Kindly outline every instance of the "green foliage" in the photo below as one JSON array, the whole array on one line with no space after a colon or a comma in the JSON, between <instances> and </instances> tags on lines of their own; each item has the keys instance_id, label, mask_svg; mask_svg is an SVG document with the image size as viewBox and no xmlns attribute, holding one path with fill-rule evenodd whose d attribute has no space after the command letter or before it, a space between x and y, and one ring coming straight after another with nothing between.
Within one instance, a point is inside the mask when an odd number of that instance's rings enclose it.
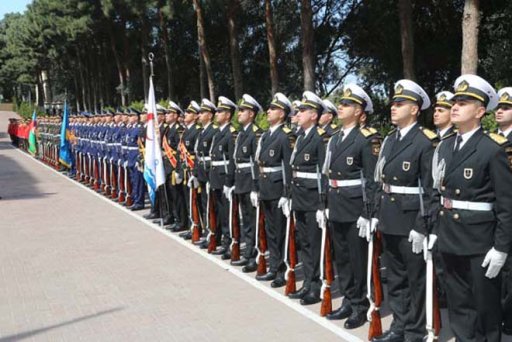
<instances>
[{"instance_id":1,"label":"green foliage","mask_svg":"<svg viewBox=\"0 0 512 342\"><path fill-rule=\"evenodd\" d=\"M481 123L483 129L491 132L495 132L497 130L498 126L495 119L495 114L493 113L489 113L482 118Z\"/></svg>"},{"instance_id":2,"label":"green foliage","mask_svg":"<svg viewBox=\"0 0 512 342\"><path fill-rule=\"evenodd\" d=\"M129 106L129 107L133 108L138 111L142 111L144 107L144 101L132 101Z\"/></svg>"},{"instance_id":3,"label":"green foliage","mask_svg":"<svg viewBox=\"0 0 512 342\"><path fill-rule=\"evenodd\" d=\"M34 108L34 104L29 103L25 102L20 102L22 103L16 104L14 106L14 111L16 112L24 119L30 120L32 117L33 112L35 107ZM38 115L43 113L38 111Z\"/></svg>"}]
</instances>

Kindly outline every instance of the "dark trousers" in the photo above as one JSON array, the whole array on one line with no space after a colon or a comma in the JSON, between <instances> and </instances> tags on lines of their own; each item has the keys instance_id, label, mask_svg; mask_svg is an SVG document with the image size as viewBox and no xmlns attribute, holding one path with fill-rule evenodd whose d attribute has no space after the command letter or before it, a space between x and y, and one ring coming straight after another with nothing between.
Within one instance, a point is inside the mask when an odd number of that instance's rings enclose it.
<instances>
[{"instance_id":1,"label":"dark trousers","mask_svg":"<svg viewBox=\"0 0 512 342\"><path fill-rule=\"evenodd\" d=\"M134 205L140 205L144 206L145 198L145 184L143 174L139 171L135 165L130 168L130 174L129 172L132 189L131 195Z\"/></svg>"},{"instance_id":2,"label":"dark trousers","mask_svg":"<svg viewBox=\"0 0 512 342\"><path fill-rule=\"evenodd\" d=\"M501 274L492 279L485 277L486 268L481 267L485 255L458 256L452 254L442 253L444 268L450 326L457 340L467 342L476 341L499 342L501 338L501 330L502 316L500 308L501 282Z\"/></svg>"},{"instance_id":3,"label":"dark trousers","mask_svg":"<svg viewBox=\"0 0 512 342\"><path fill-rule=\"evenodd\" d=\"M264 210L265 220L265 230L267 241L267 245L269 253L269 271L272 272L278 273L279 276L284 276L285 267L284 260L284 245L286 229L286 218L283 214L281 209L277 207L279 200L264 200L260 201L261 210Z\"/></svg>"},{"instance_id":4,"label":"dark trousers","mask_svg":"<svg viewBox=\"0 0 512 342\"><path fill-rule=\"evenodd\" d=\"M239 204L242 215L243 228L246 247L243 255L245 258L250 259L255 257L255 209L252 205L250 198L250 193L236 194Z\"/></svg>"},{"instance_id":5,"label":"dark trousers","mask_svg":"<svg viewBox=\"0 0 512 342\"><path fill-rule=\"evenodd\" d=\"M172 173L167 177L166 186L168 191L167 195L170 202L170 216L175 218L175 221L178 227L186 227L187 217L185 205L185 200L183 192L183 188L181 184L172 184Z\"/></svg>"},{"instance_id":6,"label":"dark trousers","mask_svg":"<svg viewBox=\"0 0 512 342\"><path fill-rule=\"evenodd\" d=\"M338 280L340 291L350 303L354 311L359 312L366 312L369 307L369 303L366 297L367 291L366 281L367 275L368 244L366 240L358 236L358 230L356 226L356 222L330 222L329 226L333 249L336 268L338 275Z\"/></svg>"},{"instance_id":7,"label":"dark trousers","mask_svg":"<svg viewBox=\"0 0 512 342\"><path fill-rule=\"evenodd\" d=\"M230 208L228 199L224 195L222 189L211 189L210 194L214 196L215 200L215 209L217 221L217 226L216 237L217 245L220 245L222 242L222 246L228 249L231 243L229 224L229 208Z\"/></svg>"},{"instance_id":8,"label":"dark trousers","mask_svg":"<svg viewBox=\"0 0 512 342\"><path fill-rule=\"evenodd\" d=\"M502 301L503 321L503 325L510 330L512 327L512 257L509 255L503 268L501 272L502 274Z\"/></svg>"},{"instance_id":9,"label":"dark trousers","mask_svg":"<svg viewBox=\"0 0 512 342\"><path fill-rule=\"evenodd\" d=\"M297 242L300 246L304 272L304 280L303 287L319 293L321 284L319 268L320 264L321 242L322 232L319 228L316 219L316 211L295 211L297 235Z\"/></svg>"},{"instance_id":10,"label":"dark trousers","mask_svg":"<svg viewBox=\"0 0 512 342\"><path fill-rule=\"evenodd\" d=\"M199 200L198 198L199 204L200 214L205 227L207 226L208 219L210 218L206 217L207 214L208 196L206 189L207 182L199 182L198 194ZM205 231L203 231L203 235L208 233L208 232L205 228Z\"/></svg>"},{"instance_id":11,"label":"dark trousers","mask_svg":"<svg viewBox=\"0 0 512 342\"><path fill-rule=\"evenodd\" d=\"M387 279L389 304L393 317L393 321L391 325L391 330L404 334L406 338L413 339L423 338L426 334L425 291L425 278L426 266L422 253L416 255L412 251L412 246L407 237L385 234L383 234L384 257L387 268Z\"/></svg>"}]
</instances>

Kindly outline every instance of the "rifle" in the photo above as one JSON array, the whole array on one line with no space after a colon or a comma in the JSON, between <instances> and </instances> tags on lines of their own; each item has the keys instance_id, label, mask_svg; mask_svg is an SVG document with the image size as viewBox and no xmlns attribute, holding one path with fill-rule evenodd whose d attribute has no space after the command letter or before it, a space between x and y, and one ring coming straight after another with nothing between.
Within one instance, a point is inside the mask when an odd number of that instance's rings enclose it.
<instances>
[{"instance_id":1,"label":"rifle","mask_svg":"<svg viewBox=\"0 0 512 342\"><path fill-rule=\"evenodd\" d=\"M111 180L109 172L109 165L107 161L107 157L106 156L103 160L104 166L104 180L105 178L104 191L106 196L110 196L111 192Z\"/></svg>"},{"instance_id":2,"label":"rifle","mask_svg":"<svg viewBox=\"0 0 512 342\"><path fill-rule=\"evenodd\" d=\"M239 217L238 202L235 195L231 194L229 201L229 223L231 242L230 246L231 254L231 261L236 261L240 260L240 246L239 244L240 234ZM226 175L228 174L228 169L227 162L225 154L223 154L224 167Z\"/></svg>"},{"instance_id":3,"label":"rifle","mask_svg":"<svg viewBox=\"0 0 512 342\"><path fill-rule=\"evenodd\" d=\"M191 229L192 235L191 240L192 244L200 240L200 215L197 200L198 190L193 185L189 189L189 205L190 219L192 224ZM191 170L194 167L186 163L186 167ZM190 179L192 172L188 170L188 179Z\"/></svg>"},{"instance_id":4,"label":"rifle","mask_svg":"<svg viewBox=\"0 0 512 342\"><path fill-rule=\"evenodd\" d=\"M207 194L207 224L208 234L206 240L208 243L208 253L212 253L216 248L216 226L217 224L215 210L215 204L213 196L211 196L211 191L209 188L211 184L207 183L206 186L208 189Z\"/></svg>"},{"instance_id":5,"label":"rifle","mask_svg":"<svg viewBox=\"0 0 512 342\"><path fill-rule=\"evenodd\" d=\"M327 230L326 219L320 227L322 230L320 265L320 274L322 281L320 296L322 300L320 314L323 317L332 312L332 296L330 288L333 280L333 275L330 240ZM316 166L318 193L320 204L325 209L325 197L322 190L321 180L321 176L318 164Z\"/></svg>"},{"instance_id":6,"label":"rifle","mask_svg":"<svg viewBox=\"0 0 512 342\"><path fill-rule=\"evenodd\" d=\"M367 295L370 305L369 309L367 313L367 318L370 324L369 328L368 339L382 335L382 325L380 312L380 308L383 298L383 292L380 275L380 271L379 258L382 252L382 248L380 232L370 232L370 236L368 248L367 275ZM367 197L366 190L366 182L362 169L360 173L363 202L363 209L365 212L367 217L371 218L371 211L370 204ZM372 294L372 288L374 293Z\"/></svg>"},{"instance_id":7,"label":"rifle","mask_svg":"<svg viewBox=\"0 0 512 342\"><path fill-rule=\"evenodd\" d=\"M121 164L121 160L118 160L118 202L122 204L125 200L125 187L124 178L125 180L124 172L124 168Z\"/></svg>"},{"instance_id":8,"label":"rifle","mask_svg":"<svg viewBox=\"0 0 512 342\"><path fill-rule=\"evenodd\" d=\"M256 218L255 245L255 249L257 252L256 260L257 264L257 275L264 275L266 272L266 264L265 253L267 249L267 245L265 229L264 224L264 214L261 210L259 200L256 207ZM251 176L254 182L257 182L256 178L252 156L250 156Z\"/></svg>"},{"instance_id":9,"label":"rifle","mask_svg":"<svg viewBox=\"0 0 512 342\"><path fill-rule=\"evenodd\" d=\"M110 159L110 170L111 190L111 197L112 199L116 199L118 197L117 188L117 179L115 173L115 166L113 163L113 159Z\"/></svg>"},{"instance_id":10,"label":"rifle","mask_svg":"<svg viewBox=\"0 0 512 342\"><path fill-rule=\"evenodd\" d=\"M126 164L122 167L124 167L125 183L126 191L125 190L126 196L126 205L127 207L132 205L133 203L133 199L131 195L132 189L131 180L130 182L129 175L129 169L128 169Z\"/></svg>"},{"instance_id":11,"label":"rifle","mask_svg":"<svg viewBox=\"0 0 512 342\"><path fill-rule=\"evenodd\" d=\"M426 255L426 320L427 342L432 342L438 339L441 326L441 322L436 283L432 251L428 250L429 242L429 237L432 231L430 216L425 210L423 199L423 191L420 177L418 179L418 183L420 206L420 212L424 222L427 231L426 240L426 244L427 250L425 251Z\"/></svg>"},{"instance_id":12,"label":"rifle","mask_svg":"<svg viewBox=\"0 0 512 342\"><path fill-rule=\"evenodd\" d=\"M77 152L76 154L77 168L75 176L76 181L80 181L81 177L81 156L80 152Z\"/></svg>"},{"instance_id":13,"label":"rifle","mask_svg":"<svg viewBox=\"0 0 512 342\"><path fill-rule=\"evenodd\" d=\"M284 260L286 267L285 278L286 282L285 295L296 292L296 281L295 268L297 264L296 244L295 233L295 222L291 213L287 218L286 225L285 250L285 255ZM286 174L284 166L284 160L282 160L281 163L283 182L283 187L285 190L285 196L289 198L290 197L287 189L287 185ZM291 206L291 198L290 200L290 208Z\"/></svg>"}]
</instances>

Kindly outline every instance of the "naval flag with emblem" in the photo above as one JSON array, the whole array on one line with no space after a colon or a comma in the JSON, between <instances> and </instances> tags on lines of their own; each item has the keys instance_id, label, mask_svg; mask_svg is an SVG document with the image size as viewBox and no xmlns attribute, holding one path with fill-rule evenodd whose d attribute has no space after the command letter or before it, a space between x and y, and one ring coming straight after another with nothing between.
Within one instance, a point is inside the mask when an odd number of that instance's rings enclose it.
<instances>
[{"instance_id":1,"label":"naval flag with emblem","mask_svg":"<svg viewBox=\"0 0 512 342\"><path fill-rule=\"evenodd\" d=\"M157 111L152 77L150 77L150 82L148 98L148 108L145 150L144 173L144 178L147 184L151 201L154 205L156 190L165 183L165 174L162 159L162 155L160 143L160 134L158 127L157 128L156 115Z\"/></svg>"},{"instance_id":2,"label":"naval flag with emblem","mask_svg":"<svg viewBox=\"0 0 512 342\"><path fill-rule=\"evenodd\" d=\"M64 104L63 116L62 120L60 136L59 162L70 169L72 164L72 159L71 146L70 141L71 135L68 129L69 123L69 111L67 101L65 101Z\"/></svg>"},{"instance_id":3,"label":"naval flag with emblem","mask_svg":"<svg viewBox=\"0 0 512 342\"><path fill-rule=\"evenodd\" d=\"M32 117L32 119L30 123L30 130L28 139L29 143L28 152L29 150L30 154L34 156L36 154L37 150L36 136L35 131L37 126L36 111L34 107L34 109Z\"/></svg>"}]
</instances>

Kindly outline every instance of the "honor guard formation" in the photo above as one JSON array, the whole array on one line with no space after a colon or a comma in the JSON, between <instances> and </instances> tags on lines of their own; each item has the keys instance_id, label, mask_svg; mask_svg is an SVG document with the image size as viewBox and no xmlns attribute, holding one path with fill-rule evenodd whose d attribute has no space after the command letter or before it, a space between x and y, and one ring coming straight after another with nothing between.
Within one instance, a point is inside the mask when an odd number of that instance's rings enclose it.
<instances>
[{"instance_id":1,"label":"honor guard formation","mask_svg":"<svg viewBox=\"0 0 512 342\"><path fill-rule=\"evenodd\" d=\"M156 191L149 214L144 216L212 254L216 255L274 288L282 288L284 294L302 305L321 303L320 314L330 320L342 320L345 330L368 325L368 340L379 342L436 340L441 329L440 306L447 306L450 328L458 341L500 341L502 333L512 334L512 262L508 256L512 241L512 86L496 91L486 80L474 75L462 75L455 81L452 91L439 92L433 101L420 85L405 79L395 83L389 114L394 128L385 137L366 123L374 113L371 96L357 84L347 84L336 103L322 99L313 92L305 91L300 101L290 101L283 93L276 93L265 107L269 129L264 131L255 124L255 117L265 110L256 99L246 93L235 102L221 95L216 104L207 99L192 101L184 108L170 100L165 108L157 104L155 113L147 104L142 112L128 108L70 115L66 136L71 142L72 163L68 166L71 177L134 211L145 208L148 187L145 168L148 123L154 124L166 180ZM38 158L58 169L62 126L60 115L40 117L37 122ZM28 148L27 124L12 120L9 131L14 143L24 149ZM436 132L420 126L417 120L432 106ZM493 110L499 130L490 133L482 129L481 121ZM392 314L391 326L382 327L380 313L385 300ZM331 289L335 284L343 298L340 308L333 308ZM298 281L299 266L304 280Z\"/></svg>"}]
</instances>

